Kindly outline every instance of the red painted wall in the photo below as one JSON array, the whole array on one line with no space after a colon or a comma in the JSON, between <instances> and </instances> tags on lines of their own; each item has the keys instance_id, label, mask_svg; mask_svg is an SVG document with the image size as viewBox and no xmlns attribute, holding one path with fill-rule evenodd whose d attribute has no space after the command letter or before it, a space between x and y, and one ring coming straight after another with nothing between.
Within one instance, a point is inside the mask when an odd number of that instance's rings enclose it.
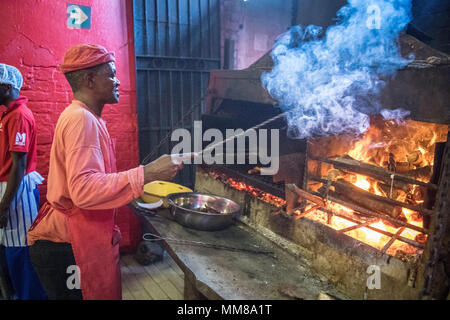
<instances>
[{"instance_id":1,"label":"red painted wall","mask_svg":"<svg viewBox=\"0 0 450 320\"><path fill-rule=\"evenodd\" d=\"M42 0L0 0L0 62L14 65L22 72L24 83L21 94L29 98L28 106L34 112L38 129L38 170L46 179L48 172L50 151L55 125L60 114L72 99L72 92L65 78L55 67L60 64L67 49L78 43L91 43L100 44L116 53L117 75L121 83L120 90L120 102L115 105L109 105L104 108L103 116L112 137L117 139L116 149L118 170L126 170L138 165L136 94L133 36L132 1L122 0L72 0L68 1ZM133 248L139 240L141 232L137 218L126 208L122 208L119 222L123 236L122 245L124 249ZM91 29L67 29L67 3L91 6ZM46 185L40 187L41 197L45 197Z\"/></svg>"}]
</instances>

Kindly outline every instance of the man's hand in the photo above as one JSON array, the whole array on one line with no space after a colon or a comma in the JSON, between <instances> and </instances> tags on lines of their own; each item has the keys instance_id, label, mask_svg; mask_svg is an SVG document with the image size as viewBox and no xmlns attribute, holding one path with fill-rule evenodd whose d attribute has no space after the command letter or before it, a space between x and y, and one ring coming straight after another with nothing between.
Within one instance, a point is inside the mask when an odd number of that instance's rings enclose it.
<instances>
[{"instance_id":1,"label":"man's hand","mask_svg":"<svg viewBox=\"0 0 450 320\"><path fill-rule=\"evenodd\" d=\"M8 220L8 216L9 208L8 208L1 206L0 207L0 229L6 227L7 225Z\"/></svg>"},{"instance_id":2,"label":"man's hand","mask_svg":"<svg viewBox=\"0 0 450 320\"><path fill-rule=\"evenodd\" d=\"M157 159L152 162L148 164L144 167L144 183L146 183L157 180L169 181L173 180L176 175L183 167L183 163L173 163L171 155L163 155Z\"/></svg>"}]
</instances>

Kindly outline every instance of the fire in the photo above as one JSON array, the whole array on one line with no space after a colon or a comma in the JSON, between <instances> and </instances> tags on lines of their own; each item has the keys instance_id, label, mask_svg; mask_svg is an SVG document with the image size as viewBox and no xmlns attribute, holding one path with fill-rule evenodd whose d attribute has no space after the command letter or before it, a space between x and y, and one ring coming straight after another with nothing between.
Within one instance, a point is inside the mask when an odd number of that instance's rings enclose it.
<instances>
[{"instance_id":1,"label":"fire","mask_svg":"<svg viewBox=\"0 0 450 320\"><path fill-rule=\"evenodd\" d=\"M265 202L277 207L281 207L286 204L285 200L279 197L278 197L247 184L241 181L239 181L227 176L224 174L213 171L209 171L209 173L214 179L219 180L229 186L233 188L238 190L243 191Z\"/></svg>"},{"instance_id":2,"label":"fire","mask_svg":"<svg viewBox=\"0 0 450 320\"><path fill-rule=\"evenodd\" d=\"M428 182L432 173L431 167L434 162L434 153L436 142L442 142L446 141L449 126L408 121L399 122L391 121L375 121L362 139L358 140L346 154L356 160L377 166L404 175L408 175L417 180ZM427 236L417 231L406 228L400 233L400 226L395 226L381 219L377 219L366 227L350 228L357 224L352 221L361 221L361 217L356 214L353 210L338 204L329 202L327 209L338 214L348 217L348 219L335 215L329 215L318 209L307 214L305 218L322 223L336 230L342 230L352 228L344 233L381 251L392 238L382 232L388 233L420 243L426 243ZM391 186L382 185L374 179L358 174L346 173L343 179L361 189L375 194L402 202L407 202L419 205L424 202L424 191L417 185L412 185L409 189L403 190L396 189ZM210 175L233 188L243 191L267 203L280 208L286 205L285 200L247 184L229 177L222 173L210 171ZM395 240L385 253L392 255L398 253L417 254L419 249L402 241ZM400 218L409 224L423 228L423 220L419 213L402 207Z\"/></svg>"},{"instance_id":3,"label":"fire","mask_svg":"<svg viewBox=\"0 0 450 320\"><path fill-rule=\"evenodd\" d=\"M428 182L431 176L432 170L426 170L428 166L433 166L435 143L446 141L449 126L408 121L399 122L393 121L375 121L362 139L356 142L351 150L346 153L355 160L381 167L390 171L394 170L405 175L417 175L411 177L421 181ZM423 192L416 184L407 190L395 190L391 187L382 189L378 181L359 174L346 174L344 179L359 188L372 193L402 202L412 201L416 206L423 203ZM346 234L380 250L390 241L391 237L365 227L346 232ZM329 226L336 230L342 230L353 226L356 224L345 219L335 216L327 220L323 220L323 214L317 210L305 217L324 223L330 222ZM403 208L400 217L407 223L423 228L423 220L419 213ZM417 252L417 248L403 242L396 240L386 252L393 255L399 251L413 254ZM405 228L398 236L422 243L426 242L426 236L418 231ZM380 219L369 226L395 235L399 232L400 228ZM331 211L353 215L353 210L333 203Z\"/></svg>"},{"instance_id":4,"label":"fire","mask_svg":"<svg viewBox=\"0 0 450 320\"><path fill-rule=\"evenodd\" d=\"M354 182L354 185L364 190L369 191L369 190L371 186L370 182L365 179L365 177L360 175L358 175L356 176L357 180L358 181Z\"/></svg>"}]
</instances>

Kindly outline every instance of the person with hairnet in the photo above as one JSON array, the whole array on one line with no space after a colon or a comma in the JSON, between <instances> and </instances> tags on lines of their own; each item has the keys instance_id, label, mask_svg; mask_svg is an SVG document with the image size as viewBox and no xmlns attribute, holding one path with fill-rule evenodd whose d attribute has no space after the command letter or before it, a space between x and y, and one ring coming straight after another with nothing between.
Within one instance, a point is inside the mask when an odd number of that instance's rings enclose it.
<instances>
[{"instance_id":1,"label":"person with hairnet","mask_svg":"<svg viewBox=\"0 0 450 320\"><path fill-rule=\"evenodd\" d=\"M37 153L36 131L35 120L31 111L27 106L27 98L20 95L23 79L19 70L12 66L0 63L0 105L4 105L7 109L0 116L0 242L6 263L11 283L17 298L21 300L35 300L46 299L47 296L31 263L27 243L27 232L36 217L38 212L39 194L37 190L37 185L42 183L43 179L36 171Z\"/></svg>"}]
</instances>

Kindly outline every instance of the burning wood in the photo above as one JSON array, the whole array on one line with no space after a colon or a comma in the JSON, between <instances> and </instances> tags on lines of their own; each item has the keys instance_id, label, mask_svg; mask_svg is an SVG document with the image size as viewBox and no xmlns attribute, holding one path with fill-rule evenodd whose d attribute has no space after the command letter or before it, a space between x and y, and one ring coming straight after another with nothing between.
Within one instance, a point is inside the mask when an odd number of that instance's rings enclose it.
<instances>
[{"instance_id":1,"label":"burning wood","mask_svg":"<svg viewBox=\"0 0 450 320\"><path fill-rule=\"evenodd\" d=\"M368 131L357 140L343 138L341 143L334 137L317 139L318 143L312 141L309 145L307 172L306 188L311 194L323 197L327 200L327 206L318 208L320 212L310 214L308 218L320 222L381 250L389 251L391 255L400 250L410 253L417 253L416 248L423 248L429 233L427 221L433 213L433 194L437 189L437 180L431 180L433 169L440 167L435 154L437 143L446 140L449 127L445 125L426 124L408 120L401 123L373 117ZM333 219L329 219L332 213ZM384 246L389 242L389 246Z\"/></svg>"},{"instance_id":2,"label":"burning wood","mask_svg":"<svg viewBox=\"0 0 450 320\"><path fill-rule=\"evenodd\" d=\"M338 197L334 195L330 195L329 200L336 203L353 210L359 213L366 216L375 217L391 223L392 224L403 226L408 228L422 233L429 234L429 231L425 229L397 219L393 218L389 216L377 213L371 210L356 204L343 200ZM316 192L310 192L314 195L319 196ZM318 209L322 210L322 207Z\"/></svg>"},{"instance_id":3,"label":"burning wood","mask_svg":"<svg viewBox=\"0 0 450 320\"><path fill-rule=\"evenodd\" d=\"M212 169L207 172L211 175L210 176L235 189L244 191L244 192L274 206L279 207L286 205L286 201L283 199L266 192L248 184L242 181L237 180L227 176L226 174L213 171Z\"/></svg>"},{"instance_id":4,"label":"burning wood","mask_svg":"<svg viewBox=\"0 0 450 320\"><path fill-rule=\"evenodd\" d=\"M390 199L394 199L405 198L407 197L407 191L400 189L399 189L392 187L391 189L391 186L380 182L380 183L377 184L377 186L384 196Z\"/></svg>"},{"instance_id":5,"label":"burning wood","mask_svg":"<svg viewBox=\"0 0 450 320\"><path fill-rule=\"evenodd\" d=\"M337 192L331 192L330 194L337 198L340 198L347 202L356 204L369 210L381 214L386 215L398 220L406 222L407 221L402 212L402 207L397 206L374 199L367 197L363 197L357 192L352 193L347 191L349 189L345 188L336 187ZM397 223L393 223L394 226L398 227Z\"/></svg>"},{"instance_id":6,"label":"burning wood","mask_svg":"<svg viewBox=\"0 0 450 320\"><path fill-rule=\"evenodd\" d=\"M389 171L383 168L356 160L349 157L343 158L344 157L337 158L334 160L318 157L311 157L311 159L317 161L332 164L335 168L343 170L368 176L381 181L390 185L393 181L393 186L396 188L403 189L408 188L408 185L419 185L434 190L438 189L436 185L413 179L409 177Z\"/></svg>"},{"instance_id":7,"label":"burning wood","mask_svg":"<svg viewBox=\"0 0 450 320\"><path fill-rule=\"evenodd\" d=\"M396 162L396 172L399 173L404 174L412 170L415 170L415 166L411 163L406 161L407 162Z\"/></svg>"},{"instance_id":8,"label":"burning wood","mask_svg":"<svg viewBox=\"0 0 450 320\"><path fill-rule=\"evenodd\" d=\"M328 180L334 181L338 178L343 176L345 173L341 171L336 169L333 169L329 171L327 177Z\"/></svg>"},{"instance_id":9,"label":"burning wood","mask_svg":"<svg viewBox=\"0 0 450 320\"><path fill-rule=\"evenodd\" d=\"M326 206L324 199L318 196L312 194L299 188L294 184L287 184L286 187L291 191L297 193L300 198L307 200L316 204L322 207Z\"/></svg>"},{"instance_id":10,"label":"burning wood","mask_svg":"<svg viewBox=\"0 0 450 320\"><path fill-rule=\"evenodd\" d=\"M331 215L339 217L341 217L344 219L354 223L359 223L359 221L355 219L353 219L347 216L330 210L325 208L319 208L319 210ZM424 245L415 241L401 236L397 236L397 240L401 241L410 245L417 248L422 248L425 246ZM393 233L386 231L380 229L371 225L368 225L363 228L366 228L372 230L378 233L389 237L393 237L394 235ZM343 231L347 232L345 229Z\"/></svg>"},{"instance_id":11,"label":"burning wood","mask_svg":"<svg viewBox=\"0 0 450 320\"><path fill-rule=\"evenodd\" d=\"M419 234L415 237L415 241L419 242L417 243L422 243L422 244L426 243L427 237L425 234Z\"/></svg>"},{"instance_id":12,"label":"burning wood","mask_svg":"<svg viewBox=\"0 0 450 320\"><path fill-rule=\"evenodd\" d=\"M425 208L391 199L383 197L359 188L356 186L344 180L340 180L330 183L334 187L336 192L339 196L338 197L351 199L352 201L361 205L362 206L375 211L380 211L389 215L395 218L399 216L398 211L404 208L419 212L424 215L431 215L432 211ZM310 179L325 184L329 181L312 176L310 176ZM390 211L394 214L389 214Z\"/></svg>"},{"instance_id":13,"label":"burning wood","mask_svg":"<svg viewBox=\"0 0 450 320\"><path fill-rule=\"evenodd\" d=\"M423 233L428 234L429 231L401 220L385 214L380 214L358 204L353 203L342 199L333 192L330 192L329 200L353 210L365 216L374 217L382 219L389 222L393 225L403 226L410 229ZM319 206L319 210L326 209L327 206L325 201L319 193L305 191L299 188L294 184L290 184L286 186L291 190L295 191L299 196L299 197L314 203Z\"/></svg>"},{"instance_id":14,"label":"burning wood","mask_svg":"<svg viewBox=\"0 0 450 320\"><path fill-rule=\"evenodd\" d=\"M406 156L407 162L417 167L420 167L423 161L423 157L422 153L418 150L415 151L411 153Z\"/></svg>"},{"instance_id":15,"label":"burning wood","mask_svg":"<svg viewBox=\"0 0 450 320\"><path fill-rule=\"evenodd\" d=\"M417 179L425 180L427 177L431 176L432 172L432 167L430 166L423 166L425 167L416 168L418 169L409 170L403 173L404 175Z\"/></svg>"}]
</instances>

